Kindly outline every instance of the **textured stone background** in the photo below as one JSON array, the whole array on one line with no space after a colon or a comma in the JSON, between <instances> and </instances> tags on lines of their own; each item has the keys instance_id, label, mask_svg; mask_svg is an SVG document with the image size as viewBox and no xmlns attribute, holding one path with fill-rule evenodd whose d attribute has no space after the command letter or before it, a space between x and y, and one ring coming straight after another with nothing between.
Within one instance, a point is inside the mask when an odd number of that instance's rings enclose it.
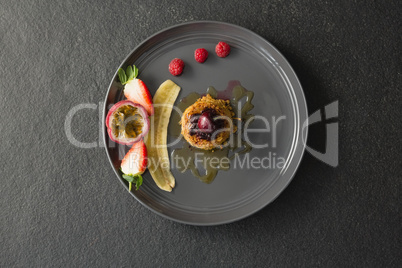
<instances>
[{"instance_id":1,"label":"textured stone background","mask_svg":"<svg viewBox=\"0 0 402 268\"><path fill-rule=\"evenodd\" d=\"M401 225L402 153L401 142L401 20L402 6L399 1L277 1L151 1L90 1L74 0L52 1L0 1L0 102L1 168L0 267L117 266L209 267L258 266L281 267L343 266L394 267L402 266ZM175 223L154 214L133 199L117 181L107 159L104 148L81 149L69 144L64 131L64 122L69 109L81 103L97 104L103 100L110 80L119 64L134 47L150 35L168 26L191 20L215 20L233 23L247 28L266 38L280 50L293 66L304 88L310 113L339 99L340 162L338 168L332 168L306 154L293 181L277 200L253 216L235 223L216 227L196 227ZM98 110L87 109L78 113L73 119L73 134L79 141L98 141ZM309 146L324 149L325 126L319 124L310 128Z\"/></svg>"}]
</instances>

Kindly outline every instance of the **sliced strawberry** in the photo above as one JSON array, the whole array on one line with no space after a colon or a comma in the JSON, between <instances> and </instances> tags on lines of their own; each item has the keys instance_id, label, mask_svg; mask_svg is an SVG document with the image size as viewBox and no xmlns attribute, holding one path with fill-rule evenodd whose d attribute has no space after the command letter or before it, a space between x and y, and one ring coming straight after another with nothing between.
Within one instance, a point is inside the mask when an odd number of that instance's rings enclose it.
<instances>
[{"instance_id":1,"label":"sliced strawberry","mask_svg":"<svg viewBox=\"0 0 402 268\"><path fill-rule=\"evenodd\" d=\"M143 141L142 140L134 144L127 154L126 154L121 163L121 169L124 174L132 176L140 175L146 170L147 166L147 150L145 145Z\"/></svg>"},{"instance_id":2,"label":"sliced strawberry","mask_svg":"<svg viewBox=\"0 0 402 268\"><path fill-rule=\"evenodd\" d=\"M135 78L133 79L128 81L125 85L124 90L124 94L127 99L135 103L137 103L143 106L146 110L149 115L151 115L154 113L154 109L151 95L147 87L143 81L139 79Z\"/></svg>"}]
</instances>

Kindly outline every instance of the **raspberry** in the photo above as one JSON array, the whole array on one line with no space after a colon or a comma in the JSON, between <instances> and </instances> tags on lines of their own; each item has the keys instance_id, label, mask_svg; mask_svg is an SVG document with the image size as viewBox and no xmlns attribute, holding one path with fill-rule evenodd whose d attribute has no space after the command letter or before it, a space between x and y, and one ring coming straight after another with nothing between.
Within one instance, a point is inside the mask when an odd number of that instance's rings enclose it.
<instances>
[{"instance_id":1,"label":"raspberry","mask_svg":"<svg viewBox=\"0 0 402 268\"><path fill-rule=\"evenodd\" d=\"M223 58L229 55L231 47L226 43L224 42L220 42L216 45L215 50L215 51L218 57L222 57Z\"/></svg>"},{"instance_id":2,"label":"raspberry","mask_svg":"<svg viewBox=\"0 0 402 268\"><path fill-rule=\"evenodd\" d=\"M206 49L202 48L199 48L195 50L195 52L194 56L196 61L200 63L201 63L205 62L208 56L208 51Z\"/></svg>"},{"instance_id":3,"label":"raspberry","mask_svg":"<svg viewBox=\"0 0 402 268\"><path fill-rule=\"evenodd\" d=\"M172 75L176 76L180 75L183 71L184 65L185 65L183 61L182 60L178 58L175 58L170 62L169 67L169 71Z\"/></svg>"}]
</instances>

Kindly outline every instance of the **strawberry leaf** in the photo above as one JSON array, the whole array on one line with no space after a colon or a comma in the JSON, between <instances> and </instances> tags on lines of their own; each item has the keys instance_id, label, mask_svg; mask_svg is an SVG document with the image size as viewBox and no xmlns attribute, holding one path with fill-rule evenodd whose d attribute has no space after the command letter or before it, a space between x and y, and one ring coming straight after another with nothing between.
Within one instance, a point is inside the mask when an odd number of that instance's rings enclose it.
<instances>
[{"instance_id":1,"label":"strawberry leaf","mask_svg":"<svg viewBox=\"0 0 402 268\"><path fill-rule=\"evenodd\" d=\"M138 75L138 68L134 65L132 66L128 66L125 72L121 67L118 71L118 74L120 82L124 85L127 84L128 81L135 79Z\"/></svg>"},{"instance_id":2,"label":"strawberry leaf","mask_svg":"<svg viewBox=\"0 0 402 268\"><path fill-rule=\"evenodd\" d=\"M143 179L141 175L137 175L137 177L136 175L137 179L135 183L136 183L136 189L137 191L142 184L143 182Z\"/></svg>"},{"instance_id":3,"label":"strawberry leaf","mask_svg":"<svg viewBox=\"0 0 402 268\"><path fill-rule=\"evenodd\" d=\"M120 82L124 85L127 83L127 78L126 74L122 68L121 67L118 71L118 74Z\"/></svg>"},{"instance_id":4,"label":"strawberry leaf","mask_svg":"<svg viewBox=\"0 0 402 268\"><path fill-rule=\"evenodd\" d=\"M132 78L136 78L138 75L138 69L134 64L133 67L134 77Z\"/></svg>"},{"instance_id":5,"label":"strawberry leaf","mask_svg":"<svg viewBox=\"0 0 402 268\"><path fill-rule=\"evenodd\" d=\"M129 175L123 174L122 177L129 182L133 182L134 181L134 177Z\"/></svg>"},{"instance_id":6,"label":"strawberry leaf","mask_svg":"<svg viewBox=\"0 0 402 268\"><path fill-rule=\"evenodd\" d=\"M128 81L132 80L134 77L134 72L132 66L128 66L126 70L127 80Z\"/></svg>"},{"instance_id":7,"label":"strawberry leaf","mask_svg":"<svg viewBox=\"0 0 402 268\"><path fill-rule=\"evenodd\" d=\"M122 177L129 182L129 191L131 191L131 187L132 183L135 183L136 189L137 191L142 184L143 183L143 179L141 175L132 175L122 174Z\"/></svg>"}]
</instances>

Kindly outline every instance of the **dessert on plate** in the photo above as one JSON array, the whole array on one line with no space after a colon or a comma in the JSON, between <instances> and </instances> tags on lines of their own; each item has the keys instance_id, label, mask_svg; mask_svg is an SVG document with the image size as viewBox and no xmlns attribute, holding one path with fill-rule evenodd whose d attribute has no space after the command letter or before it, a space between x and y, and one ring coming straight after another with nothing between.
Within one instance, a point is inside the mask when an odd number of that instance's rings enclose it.
<instances>
[{"instance_id":1,"label":"dessert on plate","mask_svg":"<svg viewBox=\"0 0 402 268\"><path fill-rule=\"evenodd\" d=\"M205 150L211 150L215 148L222 148L225 144L232 133L236 132L237 129L232 122L234 114L229 100L217 99L212 98L208 93L206 96L200 98L193 104L186 109L183 114L180 122L181 126L181 132L183 136L190 145Z\"/></svg>"}]
</instances>

